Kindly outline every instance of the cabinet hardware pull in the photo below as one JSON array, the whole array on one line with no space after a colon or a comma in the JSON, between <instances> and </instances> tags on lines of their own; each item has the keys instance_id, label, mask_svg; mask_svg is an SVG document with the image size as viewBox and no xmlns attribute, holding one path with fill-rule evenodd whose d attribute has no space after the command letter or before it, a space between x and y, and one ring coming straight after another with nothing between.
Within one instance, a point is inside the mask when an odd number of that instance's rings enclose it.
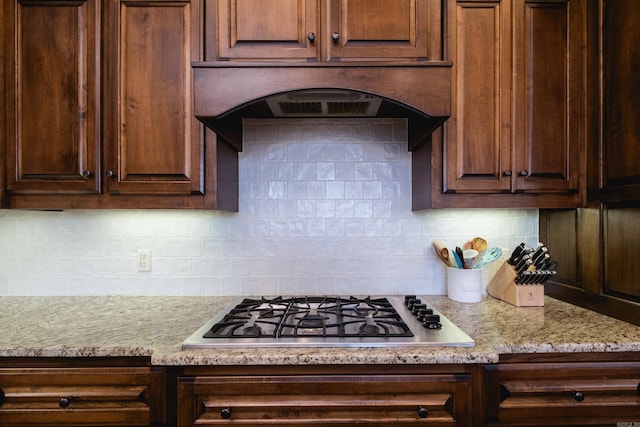
<instances>
[{"instance_id":1,"label":"cabinet hardware pull","mask_svg":"<svg viewBox=\"0 0 640 427\"><path fill-rule=\"evenodd\" d=\"M92 171L88 170L84 170L82 174L85 178L89 178L93 176L93 175Z\"/></svg>"},{"instance_id":2,"label":"cabinet hardware pull","mask_svg":"<svg viewBox=\"0 0 640 427\"><path fill-rule=\"evenodd\" d=\"M637 393L640 397L640 382L637 387Z\"/></svg>"},{"instance_id":3,"label":"cabinet hardware pull","mask_svg":"<svg viewBox=\"0 0 640 427\"><path fill-rule=\"evenodd\" d=\"M512 170L509 169L504 171L504 176L508 176L507 177L512 175Z\"/></svg>"},{"instance_id":4,"label":"cabinet hardware pull","mask_svg":"<svg viewBox=\"0 0 640 427\"><path fill-rule=\"evenodd\" d=\"M230 419L232 414L232 408L230 407L226 407L221 410L220 415L222 419Z\"/></svg>"},{"instance_id":5,"label":"cabinet hardware pull","mask_svg":"<svg viewBox=\"0 0 640 427\"><path fill-rule=\"evenodd\" d=\"M338 41L340 37L340 34L337 32L333 32L331 35L332 40L334 41Z\"/></svg>"},{"instance_id":6,"label":"cabinet hardware pull","mask_svg":"<svg viewBox=\"0 0 640 427\"><path fill-rule=\"evenodd\" d=\"M116 176L114 172L110 170L108 170L105 175L109 178L114 178Z\"/></svg>"},{"instance_id":7,"label":"cabinet hardware pull","mask_svg":"<svg viewBox=\"0 0 640 427\"><path fill-rule=\"evenodd\" d=\"M59 402L59 406L62 408L67 408L70 404L73 398L72 396L68 396L60 398Z\"/></svg>"},{"instance_id":8,"label":"cabinet hardware pull","mask_svg":"<svg viewBox=\"0 0 640 427\"><path fill-rule=\"evenodd\" d=\"M418 416L421 418L427 418L429 414L429 410L423 406L421 406L417 408Z\"/></svg>"},{"instance_id":9,"label":"cabinet hardware pull","mask_svg":"<svg viewBox=\"0 0 640 427\"><path fill-rule=\"evenodd\" d=\"M2 406L4 404L5 400L5 395L3 390L1 388L0 390L0 406Z\"/></svg>"},{"instance_id":10,"label":"cabinet hardware pull","mask_svg":"<svg viewBox=\"0 0 640 427\"><path fill-rule=\"evenodd\" d=\"M570 393L572 393L574 397L577 402L581 402L583 401L585 397L583 393L579 391L573 391Z\"/></svg>"},{"instance_id":11,"label":"cabinet hardware pull","mask_svg":"<svg viewBox=\"0 0 640 427\"><path fill-rule=\"evenodd\" d=\"M524 169L520 171L520 175L523 176L527 176L529 174L527 170L525 169Z\"/></svg>"},{"instance_id":12,"label":"cabinet hardware pull","mask_svg":"<svg viewBox=\"0 0 640 427\"><path fill-rule=\"evenodd\" d=\"M311 32L309 32L307 36L308 40L312 43L315 41L316 37L315 33Z\"/></svg>"}]
</instances>

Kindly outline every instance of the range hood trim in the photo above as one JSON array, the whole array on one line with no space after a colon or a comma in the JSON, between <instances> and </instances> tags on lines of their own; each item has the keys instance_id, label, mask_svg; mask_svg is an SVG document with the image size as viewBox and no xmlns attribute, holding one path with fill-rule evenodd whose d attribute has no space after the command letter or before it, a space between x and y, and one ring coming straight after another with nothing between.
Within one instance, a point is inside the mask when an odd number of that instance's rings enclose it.
<instances>
[{"instance_id":1,"label":"range hood trim","mask_svg":"<svg viewBox=\"0 0 640 427\"><path fill-rule=\"evenodd\" d=\"M451 115L451 66L445 63L438 63L427 66L400 66L344 65L306 66L302 64L247 66L194 63L194 115L208 127L238 150L242 151L242 118L274 118L266 104L266 99L286 93L299 91L336 90L357 92L379 98L396 108L390 113L388 109L376 117L408 118L409 150L413 150L427 140L431 133ZM261 101L266 105L259 108Z\"/></svg>"}]
</instances>

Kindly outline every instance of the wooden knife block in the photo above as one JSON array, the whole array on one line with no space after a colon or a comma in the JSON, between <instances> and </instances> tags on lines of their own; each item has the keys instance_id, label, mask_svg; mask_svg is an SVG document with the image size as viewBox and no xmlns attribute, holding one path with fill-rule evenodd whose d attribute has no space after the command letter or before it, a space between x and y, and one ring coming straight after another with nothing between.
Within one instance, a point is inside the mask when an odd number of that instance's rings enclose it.
<instances>
[{"instance_id":1,"label":"wooden knife block","mask_svg":"<svg viewBox=\"0 0 640 427\"><path fill-rule=\"evenodd\" d=\"M544 284L524 284L518 285L514 283L517 276L515 269L509 264L504 262L487 286L487 293L492 296L519 307L524 306L544 306Z\"/></svg>"}]
</instances>

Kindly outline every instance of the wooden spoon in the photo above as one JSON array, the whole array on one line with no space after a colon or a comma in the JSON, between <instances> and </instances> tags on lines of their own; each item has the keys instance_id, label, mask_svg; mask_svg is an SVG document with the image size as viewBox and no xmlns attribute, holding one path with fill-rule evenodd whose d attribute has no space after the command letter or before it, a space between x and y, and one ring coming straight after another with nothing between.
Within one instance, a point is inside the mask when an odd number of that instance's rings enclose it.
<instances>
[{"instance_id":1,"label":"wooden spoon","mask_svg":"<svg viewBox=\"0 0 640 427\"><path fill-rule=\"evenodd\" d=\"M448 266L456 268L457 266L455 261L449 251L444 241L440 240L437 240L433 242L434 249L439 258Z\"/></svg>"}]
</instances>

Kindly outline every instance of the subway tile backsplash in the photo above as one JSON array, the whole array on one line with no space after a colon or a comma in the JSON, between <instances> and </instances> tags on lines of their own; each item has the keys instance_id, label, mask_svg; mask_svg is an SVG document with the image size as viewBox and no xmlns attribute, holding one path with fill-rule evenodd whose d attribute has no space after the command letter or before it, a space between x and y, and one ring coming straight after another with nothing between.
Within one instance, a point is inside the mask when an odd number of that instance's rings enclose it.
<instances>
[{"instance_id":1,"label":"subway tile backsplash","mask_svg":"<svg viewBox=\"0 0 640 427\"><path fill-rule=\"evenodd\" d=\"M244 125L244 150L240 155L240 212L161 210L74 210L55 212L0 210L0 295L200 295L321 294L446 294L446 270L434 255L431 244L434 239L443 239L454 246L480 234L492 245L510 249L522 241L534 246L538 237L538 211L521 209L452 209L411 212L411 154L407 151L406 122L398 119L324 120L247 120ZM151 249L151 272L137 272L137 249ZM498 264L485 268L484 285Z\"/></svg>"}]
</instances>

